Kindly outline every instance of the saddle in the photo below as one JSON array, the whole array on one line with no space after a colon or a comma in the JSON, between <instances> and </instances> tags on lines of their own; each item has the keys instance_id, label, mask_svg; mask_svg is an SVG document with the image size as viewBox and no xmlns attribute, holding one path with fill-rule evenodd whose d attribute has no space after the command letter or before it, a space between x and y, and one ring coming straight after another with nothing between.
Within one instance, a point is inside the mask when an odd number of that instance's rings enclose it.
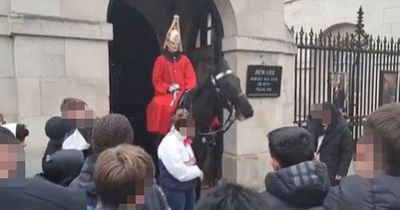
<instances>
[{"instance_id":1,"label":"saddle","mask_svg":"<svg viewBox=\"0 0 400 210\"><path fill-rule=\"evenodd\" d=\"M172 94L163 95L155 96L149 104L146 111L147 125L147 130L150 132L157 133L163 135L167 134L171 127L171 119L177 108L185 108L185 104L189 103L186 96L189 91L178 91L175 96Z\"/></svg>"}]
</instances>

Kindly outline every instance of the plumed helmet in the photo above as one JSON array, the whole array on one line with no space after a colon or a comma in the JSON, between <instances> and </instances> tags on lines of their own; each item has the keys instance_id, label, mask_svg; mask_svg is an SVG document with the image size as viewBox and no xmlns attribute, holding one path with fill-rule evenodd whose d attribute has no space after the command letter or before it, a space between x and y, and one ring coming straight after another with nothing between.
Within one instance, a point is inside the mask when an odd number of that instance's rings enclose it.
<instances>
[{"instance_id":1,"label":"plumed helmet","mask_svg":"<svg viewBox=\"0 0 400 210\"><path fill-rule=\"evenodd\" d=\"M180 26L179 22L180 18L178 15L174 15L174 17L170 27L166 35L166 39L164 43L163 48L166 49L167 47L167 46L171 48L177 48L174 50L182 52L182 42L181 37ZM178 45L177 47L175 46L173 46L173 44Z\"/></svg>"}]
</instances>

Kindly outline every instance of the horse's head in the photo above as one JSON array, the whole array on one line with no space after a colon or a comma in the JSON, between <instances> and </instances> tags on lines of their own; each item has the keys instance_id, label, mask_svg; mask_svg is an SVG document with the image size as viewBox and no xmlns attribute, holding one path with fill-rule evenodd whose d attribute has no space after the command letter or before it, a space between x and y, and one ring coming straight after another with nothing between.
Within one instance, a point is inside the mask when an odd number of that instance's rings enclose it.
<instances>
[{"instance_id":1,"label":"horse's head","mask_svg":"<svg viewBox=\"0 0 400 210\"><path fill-rule=\"evenodd\" d=\"M240 79L234 74L230 68L228 63L224 60L223 64L220 66L220 70L218 74L213 77L213 83L216 88L221 101L225 108L229 108L233 107L236 113L236 117L240 120L244 120L249 118L253 116L254 112L252 107L242 90L240 84Z\"/></svg>"}]
</instances>

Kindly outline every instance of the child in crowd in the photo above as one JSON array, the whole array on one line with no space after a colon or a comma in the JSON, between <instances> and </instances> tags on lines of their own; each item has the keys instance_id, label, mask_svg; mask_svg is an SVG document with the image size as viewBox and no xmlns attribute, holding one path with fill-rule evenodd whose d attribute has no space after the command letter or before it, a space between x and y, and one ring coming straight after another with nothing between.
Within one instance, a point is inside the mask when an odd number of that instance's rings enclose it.
<instances>
[{"instance_id":1,"label":"child in crowd","mask_svg":"<svg viewBox=\"0 0 400 210\"><path fill-rule=\"evenodd\" d=\"M172 119L173 125L170 131L163 139L158 149L159 165L160 174L159 178L159 182L167 198L169 204L173 210L193 210L195 206L195 187L198 182L198 178L203 179L203 173L196 164L196 160L191 145L192 141L189 137L194 137L195 129L194 120L190 118L189 113L184 109L178 109Z\"/></svg>"},{"instance_id":2,"label":"child in crowd","mask_svg":"<svg viewBox=\"0 0 400 210\"><path fill-rule=\"evenodd\" d=\"M88 206L88 210L136 210L168 210L169 208L164 195L159 187L155 184L154 177L154 165L152 159L142 148L127 144L122 144L114 148L110 148L101 153L97 160L94 171L94 179L99 198L96 208Z\"/></svg>"}]
</instances>

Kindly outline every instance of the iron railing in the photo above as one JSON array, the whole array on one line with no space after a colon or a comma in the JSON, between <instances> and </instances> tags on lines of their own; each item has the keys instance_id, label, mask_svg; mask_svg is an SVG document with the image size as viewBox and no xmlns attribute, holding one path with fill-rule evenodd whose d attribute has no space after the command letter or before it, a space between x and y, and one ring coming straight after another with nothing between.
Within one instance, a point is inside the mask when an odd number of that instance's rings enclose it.
<instances>
[{"instance_id":1,"label":"iron railing","mask_svg":"<svg viewBox=\"0 0 400 210\"><path fill-rule=\"evenodd\" d=\"M298 48L295 60L295 81L294 94L295 92L294 122L300 126L304 125L312 104L326 102L333 102L336 95L336 101L342 110L353 132L353 136L355 140L362 134L362 120L369 114L378 108L382 103L388 103L387 93L384 98L382 91L387 90L387 85L395 82L395 92L390 93L395 96L388 101L399 102L399 84L398 80L400 49L400 39L375 37L365 34L364 28L362 7L358 12L358 19L355 32L351 34L347 33L343 35L339 33L335 35L330 33L324 34L321 30L318 34L314 33L312 29L307 34L301 27L300 31L295 33L295 42ZM344 89L344 102L341 106L339 98L340 88ZM383 83L384 79L388 79L388 82ZM334 77L338 83L335 83Z\"/></svg>"}]
</instances>

